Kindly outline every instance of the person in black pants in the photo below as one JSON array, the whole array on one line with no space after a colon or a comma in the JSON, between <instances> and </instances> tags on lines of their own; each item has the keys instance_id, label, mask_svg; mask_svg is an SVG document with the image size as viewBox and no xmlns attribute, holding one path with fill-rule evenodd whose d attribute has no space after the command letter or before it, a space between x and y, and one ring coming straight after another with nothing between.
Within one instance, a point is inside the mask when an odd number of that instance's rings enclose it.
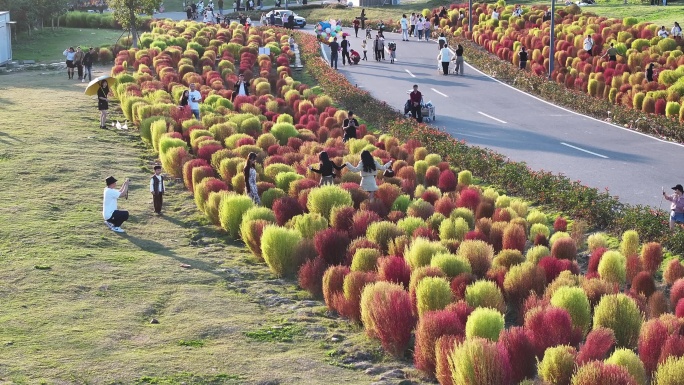
<instances>
[{"instance_id":1,"label":"person in black pants","mask_svg":"<svg viewBox=\"0 0 684 385\"><path fill-rule=\"evenodd\" d=\"M343 142L347 142L348 140L357 138L357 128L359 125L358 121L355 119L353 111L349 110L348 113L348 118L344 119L343 124L343 130L344 134L343 138Z\"/></svg>"},{"instance_id":2,"label":"person in black pants","mask_svg":"<svg viewBox=\"0 0 684 385\"><path fill-rule=\"evenodd\" d=\"M113 231L120 233L125 232L120 227L122 223L129 219L129 215L128 211L118 210L117 200L122 196L127 197L128 192L129 180L126 179L121 188L117 190L116 185L117 180L112 176L108 176L105 181L107 186L104 190L103 199L103 217L106 225Z\"/></svg>"},{"instance_id":3,"label":"person in black pants","mask_svg":"<svg viewBox=\"0 0 684 385\"><path fill-rule=\"evenodd\" d=\"M338 166L328 158L330 157L324 150L323 152L319 153L319 161L320 161L318 169L314 169L312 164L309 168L313 172L321 174L320 185L334 185L334 178L335 174L334 169L339 171L343 169L347 165Z\"/></svg>"},{"instance_id":4,"label":"person in black pants","mask_svg":"<svg viewBox=\"0 0 684 385\"><path fill-rule=\"evenodd\" d=\"M331 67L337 69L338 52L340 48L339 44L337 41L337 37L333 37L333 42L331 42L329 46L331 51L330 63Z\"/></svg>"},{"instance_id":5,"label":"person in black pants","mask_svg":"<svg viewBox=\"0 0 684 385\"><path fill-rule=\"evenodd\" d=\"M342 42L341 41L342 57L343 65L346 65L347 60L348 61L350 65L352 63L349 54L350 42L345 38L347 37L343 35Z\"/></svg>"},{"instance_id":6,"label":"person in black pants","mask_svg":"<svg viewBox=\"0 0 684 385\"><path fill-rule=\"evenodd\" d=\"M88 51L88 52L85 53L83 60L83 64L85 71L85 72L83 76L83 82L85 82L86 73L88 77L88 82L92 81L92 67L93 63L96 58L96 54L93 48L91 46Z\"/></svg>"},{"instance_id":7,"label":"person in black pants","mask_svg":"<svg viewBox=\"0 0 684 385\"><path fill-rule=\"evenodd\" d=\"M413 85L413 90L410 94L411 111L412 117L416 119L418 123L422 123L422 95L420 91L418 91L418 85Z\"/></svg>"},{"instance_id":8,"label":"person in black pants","mask_svg":"<svg viewBox=\"0 0 684 385\"><path fill-rule=\"evenodd\" d=\"M521 50L519 53L519 60L520 58L519 68L524 70L526 67L526 63L528 58L528 54L525 47L523 46L522 45Z\"/></svg>"}]
</instances>

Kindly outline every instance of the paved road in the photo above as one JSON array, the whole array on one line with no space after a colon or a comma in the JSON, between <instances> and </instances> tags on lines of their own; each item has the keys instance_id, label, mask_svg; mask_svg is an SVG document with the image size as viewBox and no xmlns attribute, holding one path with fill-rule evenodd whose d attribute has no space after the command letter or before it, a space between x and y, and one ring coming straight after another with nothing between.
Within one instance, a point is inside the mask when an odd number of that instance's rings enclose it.
<instances>
[{"instance_id":1,"label":"paved road","mask_svg":"<svg viewBox=\"0 0 684 385\"><path fill-rule=\"evenodd\" d=\"M601 189L607 188L612 195L617 195L623 203L651 205L658 208L661 204L661 185L670 193L669 187L682 182L683 173L678 171L678 165L684 164L684 147L620 128L555 106L502 84L466 65L465 76L443 75L437 73L437 43L416 41L402 42L399 34L386 33L387 39L397 43L397 62L391 65L388 61L377 63L369 52L370 61L357 66L342 66L340 61L339 69L352 83L369 91L376 97L402 110L407 97L406 92L417 83L425 101L431 101L436 107L437 120L431 124L442 128L455 137L471 144L492 149L516 161L524 161L533 169L561 173L586 185ZM351 37L352 48L359 51L362 38L361 33L359 38ZM330 55L326 48L324 56Z\"/></svg>"}]
</instances>

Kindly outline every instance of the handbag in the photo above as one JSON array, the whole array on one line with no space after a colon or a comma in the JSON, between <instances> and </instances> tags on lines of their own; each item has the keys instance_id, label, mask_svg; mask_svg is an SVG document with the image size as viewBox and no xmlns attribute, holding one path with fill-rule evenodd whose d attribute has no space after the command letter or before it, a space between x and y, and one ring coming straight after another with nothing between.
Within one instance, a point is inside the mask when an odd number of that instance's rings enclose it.
<instances>
[{"instance_id":1,"label":"handbag","mask_svg":"<svg viewBox=\"0 0 684 385\"><path fill-rule=\"evenodd\" d=\"M383 173L383 177L390 178L394 177L395 175L395 173L393 169L391 164Z\"/></svg>"}]
</instances>

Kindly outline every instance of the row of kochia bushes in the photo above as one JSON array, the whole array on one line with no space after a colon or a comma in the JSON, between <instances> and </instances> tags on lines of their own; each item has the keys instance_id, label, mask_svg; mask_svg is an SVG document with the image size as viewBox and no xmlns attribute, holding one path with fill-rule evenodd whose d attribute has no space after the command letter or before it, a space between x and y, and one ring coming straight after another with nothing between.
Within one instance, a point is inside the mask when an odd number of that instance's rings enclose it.
<instances>
[{"instance_id":1,"label":"row of kochia bushes","mask_svg":"<svg viewBox=\"0 0 684 385\"><path fill-rule=\"evenodd\" d=\"M527 203L472 184L472 175L428 150L415 140L403 142L389 135L370 135L360 130L361 139L342 143L340 126L347 113L331 107L331 100L290 79L286 68L279 68L266 76L276 76L273 94L236 98L232 103L204 83L200 87L208 95L200 122L177 110L164 110L169 116L140 119L141 135L156 148L166 171L182 177L194 196L198 208L232 237L239 238L280 277L298 275L301 286L325 300L328 307L354 322L362 322L369 336L379 339L389 353L403 355L415 333L415 365L444 383L516 383L536 376L550 382L590 383L597 376L641 381L653 372L665 383L683 363L675 359L679 333L652 333L650 329L679 322L667 311L678 306L684 294L684 266L675 259L668 263L665 276L672 286L669 302L663 291L654 289L663 251L658 243L641 244L635 231L624 234L619 250L608 250L609 237L596 233L587 240L591 254L587 275L581 276L576 258L584 243L578 230L567 232L567 222L530 209ZM324 149L335 162L358 162L360 151L367 150L380 160L395 159L396 177L383 179L373 203L360 188L358 174L343 171L336 186L318 187L315 174L307 171ZM145 98L153 110L157 99L172 100L173 82L160 89L144 87L150 72L118 91L124 106L133 98ZM248 153L257 152L261 208L244 195L243 161ZM278 32L252 30L249 34L283 43L288 37ZM504 330L505 313L516 327ZM153 60L165 52L149 50ZM259 81L254 79L250 87L255 91ZM219 47L207 46L207 51L217 51ZM623 349L611 354L614 346Z\"/></svg>"}]
</instances>

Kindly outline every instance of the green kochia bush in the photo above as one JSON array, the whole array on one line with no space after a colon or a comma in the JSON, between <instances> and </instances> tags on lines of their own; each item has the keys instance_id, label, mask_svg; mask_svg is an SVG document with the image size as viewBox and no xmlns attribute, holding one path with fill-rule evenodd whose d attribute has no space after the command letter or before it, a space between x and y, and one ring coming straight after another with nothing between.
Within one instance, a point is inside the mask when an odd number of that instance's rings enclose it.
<instances>
[{"instance_id":1,"label":"green kochia bush","mask_svg":"<svg viewBox=\"0 0 684 385\"><path fill-rule=\"evenodd\" d=\"M381 255L377 249L371 248L361 248L357 249L352 259L351 270L354 271L374 271L376 268L377 262Z\"/></svg>"},{"instance_id":2,"label":"green kochia bush","mask_svg":"<svg viewBox=\"0 0 684 385\"><path fill-rule=\"evenodd\" d=\"M566 309L571 316L573 325L580 328L585 334L588 332L591 324L591 310L588 298L584 290L578 287L573 287L563 286L556 290L551 299L551 304L557 307Z\"/></svg>"},{"instance_id":3,"label":"green kochia bush","mask_svg":"<svg viewBox=\"0 0 684 385\"><path fill-rule=\"evenodd\" d=\"M448 360L452 375L452 380L454 385L485 385L500 384L505 385L509 384L511 372L510 362L507 355L504 350L498 348L496 343L483 338L476 337L465 341L457 346L448 356Z\"/></svg>"},{"instance_id":4,"label":"green kochia bush","mask_svg":"<svg viewBox=\"0 0 684 385\"><path fill-rule=\"evenodd\" d=\"M416 289L416 296L417 310L419 316L428 311L435 310L441 310L451 303L452 299L452 293L449 283L446 279L439 277L426 277L419 282Z\"/></svg>"},{"instance_id":5,"label":"green kochia bush","mask_svg":"<svg viewBox=\"0 0 684 385\"><path fill-rule=\"evenodd\" d=\"M638 385L646 385L648 381L645 368L643 363L638 356L638 355L631 350L622 348L615 350L611 356L605 361L606 363L625 367L629 373L636 381Z\"/></svg>"},{"instance_id":6,"label":"green kochia bush","mask_svg":"<svg viewBox=\"0 0 684 385\"><path fill-rule=\"evenodd\" d=\"M612 295L604 295L594 309L593 326L595 327L600 326L608 328L614 331L618 347L622 347L634 349L637 345L640 329L643 321L643 317L639 309L633 299L621 293Z\"/></svg>"},{"instance_id":7,"label":"green kochia bush","mask_svg":"<svg viewBox=\"0 0 684 385\"><path fill-rule=\"evenodd\" d=\"M353 201L350 192L339 187L328 185L312 189L308 195L307 206L308 210L313 213L318 213L328 220L330 220L330 215L331 211L334 207L345 206L353 206Z\"/></svg>"},{"instance_id":8,"label":"green kochia bush","mask_svg":"<svg viewBox=\"0 0 684 385\"><path fill-rule=\"evenodd\" d=\"M302 238L299 232L296 230L280 227L276 225L269 225L264 228L261 240L261 245L263 257L272 272L278 277L291 275L298 270L301 261L298 255L298 246Z\"/></svg>"},{"instance_id":9,"label":"green kochia bush","mask_svg":"<svg viewBox=\"0 0 684 385\"><path fill-rule=\"evenodd\" d=\"M298 136L298 132L294 125L287 123L282 122L280 123L275 123L271 129L271 134L273 134L281 145L286 145L289 138Z\"/></svg>"},{"instance_id":10,"label":"green kochia bush","mask_svg":"<svg viewBox=\"0 0 684 385\"><path fill-rule=\"evenodd\" d=\"M539 376L546 383L556 385L569 385L573 373L575 369L575 358L577 354L575 348L565 345L560 345L546 349L543 360L538 363L538 372Z\"/></svg>"},{"instance_id":11,"label":"green kochia bush","mask_svg":"<svg viewBox=\"0 0 684 385\"><path fill-rule=\"evenodd\" d=\"M502 313L506 312L506 305L500 289L494 282L486 280L480 280L466 287L465 296L466 303L472 307L487 307L495 309Z\"/></svg>"},{"instance_id":12,"label":"green kochia bush","mask_svg":"<svg viewBox=\"0 0 684 385\"><path fill-rule=\"evenodd\" d=\"M440 243L431 241L425 238L419 237L414 240L405 250L404 255L408 263L411 267L413 269L423 266L430 265L432 257L437 254L448 253L448 251L446 247Z\"/></svg>"},{"instance_id":13,"label":"green kochia bush","mask_svg":"<svg viewBox=\"0 0 684 385\"><path fill-rule=\"evenodd\" d=\"M659 365L654 375L653 385L680 385L682 380L684 377L684 357L669 357L665 362Z\"/></svg>"},{"instance_id":14,"label":"green kochia bush","mask_svg":"<svg viewBox=\"0 0 684 385\"><path fill-rule=\"evenodd\" d=\"M249 196L243 195L232 194L222 198L221 203L219 217L221 223L221 227L234 239L238 239L239 235L239 229L242 219L243 214L255 205Z\"/></svg>"},{"instance_id":15,"label":"green kochia bush","mask_svg":"<svg viewBox=\"0 0 684 385\"><path fill-rule=\"evenodd\" d=\"M465 258L448 253L440 253L433 256L430 263L430 266L437 267L441 270L451 279L462 273L471 273L472 271L469 261Z\"/></svg>"},{"instance_id":16,"label":"green kochia bush","mask_svg":"<svg viewBox=\"0 0 684 385\"><path fill-rule=\"evenodd\" d=\"M475 337L479 337L488 339L492 341L497 341L501 332L504 328L505 324L503 315L496 310L489 308L477 308L468 317L465 330L467 339L471 339Z\"/></svg>"},{"instance_id":17,"label":"green kochia bush","mask_svg":"<svg viewBox=\"0 0 684 385\"><path fill-rule=\"evenodd\" d=\"M380 222L374 222L369 225L366 232L366 235L369 240L379 245L383 254L387 254L388 250L389 242L402 235L403 233L396 224L388 221L382 221Z\"/></svg>"},{"instance_id":18,"label":"green kochia bush","mask_svg":"<svg viewBox=\"0 0 684 385\"><path fill-rule=\"evenodd\" d=\"M318 213L307 213L305 214L297 215L290 220L291 227L298 231L302 236L304 238L309 239L313 239L317 232L324 230L328 228L328 221Z\"/></svg>"},{"instance_id":19,"label":"green kochia bush","mask_svg":"<svg viewBox=\"0 0 684 385\"><path fill-rule=\"evenodd\" d=\"M450 218L444 219L441 223L439 227L439 231L440 239L443 240L452 239L456 240L461 241L465 238L466 233L470 230L467 221L461 217L459 217L454 219Z\"/></svg>"},{"instance_id":20,"label":"green kochia bush","mask_svg":"<svg viewBox=\"0 0 684 385\"><path fill-rule=\"evenodd\" d=\"M294 172L284 172L286 173L281 173L276 176L275 180L277 188L279 188L284 191L290 191L290 184L295 181L304 178L303 176Z\"/></svg>"},{"instance_id":21,"label":"green kochia bush","mask_svg":"<svg viewBox=\"0 0 684 385\"><path fill-rule=\"evenodd\" d=\"M626 279L626 259L623 254L615 250L611 250L604 253L598 265L598 272L600 277L605 280L620 285L624 284Z\"/></svg>"}]
</instances>

